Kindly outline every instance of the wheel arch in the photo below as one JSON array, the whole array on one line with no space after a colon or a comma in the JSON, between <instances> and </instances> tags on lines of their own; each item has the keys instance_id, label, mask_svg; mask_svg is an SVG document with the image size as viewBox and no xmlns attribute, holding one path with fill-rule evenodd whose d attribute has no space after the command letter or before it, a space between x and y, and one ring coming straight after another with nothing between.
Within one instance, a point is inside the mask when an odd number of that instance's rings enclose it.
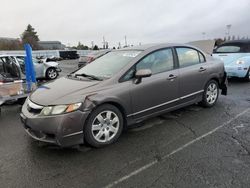
<instances>
[{"instance_id":1,"label":"wheel arch","mask_svg":"<svg viewBox=\"0 0 250 188\"><path fill-rule=\"evenodd\" d=\"M102 105L109 104L114 106L119 109L119 110L122 114L125 128L127 124L126 113L126 111L124 107L119 102L111 100L107 100L109 101L105 101L99 104L97 107Z\"/></svg>"},{"instance_id":2,"label":"wheel arch","mask_svg":"<svg viewBox=\"0 0 250 188\"><path fill-rule=\"evenodd\" d=\"M92 98L93 99L89 98L90 102L91 101L94 106L91 110L90 115L92 111L101 106L107 104L115 106L121 113L123 118L124 123L124 127L128 126L127 125L127 112L125 108L120 101L113 98L108 98L105 100L97 100L96 98L96 100ZM87 120L89 118L88 116Z\"/></svg>"}]
</instances>

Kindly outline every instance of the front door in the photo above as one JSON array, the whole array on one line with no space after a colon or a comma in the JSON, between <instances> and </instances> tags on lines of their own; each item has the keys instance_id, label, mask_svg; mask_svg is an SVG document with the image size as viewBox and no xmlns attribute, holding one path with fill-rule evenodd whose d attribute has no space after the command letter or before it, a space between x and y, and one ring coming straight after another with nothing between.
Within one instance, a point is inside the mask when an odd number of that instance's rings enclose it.
<instances>
[{"instance_id":1,"label":"front door","mask_svg":"<svg viewBox=\"0 0 250 188\"><path fill-rule=\"evenodd\" d=\"M146 56L140 61L135 66L136 71L143 69L150 69L152 72L152 76L147 78L143 78L141 82L138 84L131 82L131 98L133 109L133 113L132 115L136 118L149 115L155 112L163 110L174 105L174 103L178 101L178 83L179 85L178 76L178 71L175 67L173 55L173 52L171 48L167 48L153 52Z\"/></svg>"}]
</instances>

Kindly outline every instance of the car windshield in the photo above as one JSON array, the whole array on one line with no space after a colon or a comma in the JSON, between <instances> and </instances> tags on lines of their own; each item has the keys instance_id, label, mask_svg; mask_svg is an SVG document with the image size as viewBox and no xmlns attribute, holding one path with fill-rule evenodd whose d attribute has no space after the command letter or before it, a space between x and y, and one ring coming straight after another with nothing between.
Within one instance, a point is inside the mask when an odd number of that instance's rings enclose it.
<instances>
[{"instance_id":1,"label":"car windshield","mask_svg":"<svg viewBox=\"0 0 250 188\"><path fill-rule=\"evenodd\" d=\"M215 51L215 53L235 53L240 52L241 48L240 46L235 46L232 45L228 46L224 46L218 47Z\"/></svg>"},{"instance_id":2,"label":"car windshield","mask_svg":"<svg viewBox=\"0 0 250 188\"><path fill-rule=\"evenodd\" d=\"M92 75L99 78L106 79L111 77L115 74L117 73L125 66L142 51L113 51L97 59L92 62L74 73L76 75L84 74L87 75Z\"/></svg>"}]
</instances>

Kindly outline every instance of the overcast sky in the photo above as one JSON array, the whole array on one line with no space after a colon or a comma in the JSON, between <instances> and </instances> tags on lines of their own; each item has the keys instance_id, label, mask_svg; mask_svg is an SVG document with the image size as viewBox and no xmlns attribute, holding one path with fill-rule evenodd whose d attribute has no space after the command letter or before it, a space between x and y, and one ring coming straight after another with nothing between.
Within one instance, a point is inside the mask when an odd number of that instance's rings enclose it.
<instances>
[{"instance_id":1,"label":"overcast sky","mask_svg":"<svg viewBox=\"0 0 250 188\"><path fill-rule=\"evenodd\" d=\"M227 24L232 24L231 34L245 36L250 35L250 4L249 0L0 0L1 7L0 14L0 37L19 37L29 23L37 30L40 40L57 40L61 41L65 44L75 45L78 41L90 46L92 41L100 46L104 35L110 46L118 46L118 42L124 43L124 37L126 34L128 43L131 44L165 42L183 42L202 39L202 32L206 32L206 38L224 37Z\"/></svg>"}]
</instances>

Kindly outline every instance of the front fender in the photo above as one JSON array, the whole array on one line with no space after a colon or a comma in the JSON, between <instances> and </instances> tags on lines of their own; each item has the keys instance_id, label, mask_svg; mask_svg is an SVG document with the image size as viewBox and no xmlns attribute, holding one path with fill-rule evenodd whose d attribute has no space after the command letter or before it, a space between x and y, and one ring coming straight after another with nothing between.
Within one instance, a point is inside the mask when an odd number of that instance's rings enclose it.
<instances>
[{"instance_id":1,"label":"front fender","mask_svg":"<svg viewBox=\"0 0 250 188\"><path fill-rule=\"evenodd\" d=\"M124 102L117 97L113 96L109 96L98 94L97 94L95 95L86 96L85 101L84 103L89 104L89 107L88 108L90 109L105 103L112 103L116 105L117 107L122 108L122 114L123 112L125 116L127 113L127 109L126 111Z\"/></svg>"},{"instance_id":2,"label":"front fender","mask_svg":"<svg viewBox=\"0 0 250 188\"><path fill-rule=\"evenodd\" d=\"M49 62L44 62L44 64L47 68L52 67L56 67L54 68L58 67L59 64L57 62L53 62L51 61Z\"/></svg>"}]
</instances>

